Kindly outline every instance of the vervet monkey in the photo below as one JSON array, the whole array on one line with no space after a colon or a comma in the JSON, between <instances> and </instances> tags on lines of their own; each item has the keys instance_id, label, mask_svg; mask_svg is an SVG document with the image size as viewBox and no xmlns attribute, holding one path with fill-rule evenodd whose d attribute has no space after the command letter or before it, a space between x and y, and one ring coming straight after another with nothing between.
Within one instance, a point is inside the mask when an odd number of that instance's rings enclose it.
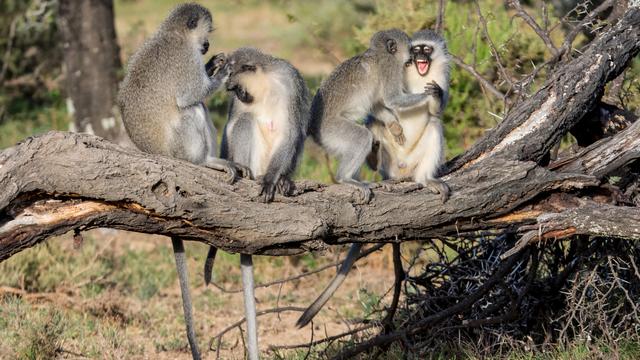
<instances>
[{"instance_id":1,"label":"vervet monkey","mask_svg":"<svg viewBox=\"0 0 640 360\"><path fill-rule=\"evenodd\" d=\"M404 89L404 65L411 60L409 37L401 30L393 29L375 33L370 42L370 47L362 54L352 58L339 65L322 84L313 100L311 108L311 128L310 135L331 154L335 155L340 159L336 178L340 182L357 186L361 192L361 199L367 202L372 195L369 186L358 180L359 171L371 151L374 137L371 131L356 122L371 113L375 113L386 129L393 137L393 141L399 145L405 144L406 138L399 121L399 114L426 106L429 95L424 91L413 94L406 93ZM303 314L297 322L297 327L302 327L309 323L344 280L361 250L362 244L354 244L334 279L318 298Z\"/></svg>"},{"instance_id":2,"label":"vervet monkey","mask_svg":"<svg viewBox=\"0 0 640 360\"><path fill-rule=\"evenodd\" d=\"M271 202L274 198L276 191L287 197L295 189L291 178L303 149L309 122L309 93L301 74L287 61L265 54L255 48L241 48L229 55L228 62L231 73L226 85L228 91L234 94L230 105L229 118L224 131L221 149L221 157L248 167L255 178L260 179L261 191L259 195L264 202ZM245 307L247 323L249 358L253 360L258 358L257 328L253 279L252 256L241 254L241 260Z\"/></svg>"},{"instance_id":3,"label":"vervet monkey","mask_svg":"<svg viewBox=\"0 0 640 360\"><path fill-rule=\"evenodd\" d=\"M405 66L405 78L407 90L412 93L421 93L426 89L429 96L426 106L421 107L400 113L400 121L406 141L401 145L395 142L393 136L385 128L384 123L377 120L375 113L367 119L367 126L374 134L374 147L371 154L367 159L371 168L380 172L383 180L406 181L413 181L421 184L433 192L440 194L441 201L445 202L449 195L448 185L435 177L444 159L444 140L441 116L448 99L450 60L445 39L431 30L421 30L413 35L411 42L412 60ZM396 277L405 277L401 261L400 243L392 243ZM400 296L402 278L396 278L391 310L385 320L392 318Z\"/></svg>"},{"instance_id":4,"label":"vervet monkey","mask_svg":"<svg viewBox=\"0 0 640 360\"><path fill-rule=\"evenodd\" d=\"M399 120L406 140L404 144L398 144L391 133L387 130L383 122L378 120L375 112L367 120L367 127L373 132L375 141L378 147L368 159L371 167L380 172L384 180L405 180L417 182L440 195L443 202L448 198L449 190L445 183L435 177L444 159L444 141L441 116L448 99L450 60L445 40L441 36L430 30L421 30L413 35L411 42L411 50L412 58L405 68L405 78L407 90L412 93L423 93L426 88L428 96L427 105L401 112Z\"/></svg>"},{"instance_id":5,"label":"vervet monkey","mask_svg":"<svg viewBox=\"0 0 640 360\"><path fill-rule=\"evenodd\" d=\"M212 30L212 18L210 12L200 5L190 3L177 6L162 23L156 33L141 46L129 61L127 74L120 87L118 98L125 127L133 143L142 151L173 157L226 172L225 180L232 182L236 176L236 169L234 164L216 157L216 132L209 118L208 110L203 101L228 78L228 69L221 65L222 57L216 56L206 66L202 59L209 47L208 37ZM196 341L192 315L192 305L189 292L183 241L178 237L171 237L181 290L188 339L193 358L200 359L201 355ZM217 74L208 77L206 68Z\"/></svg>"},{"instance_id":6,"label":"vervet monkey","mask_svg":"<svg viewBox=\"0 0 640 360\"><path fill-rule=\"evenodd\" d=\"M401 30L393 29L374 34L366 51L340 64L321 85L311 104L311 121L310 136L330 154L339 158L339 164L336 176L338 182L353 185L360 190L360 199L367 203L371 197L371 191L368 185L359 181L359 171L372 147L373 135L366 127L357 123L373 111L379 114L379 118L393 135L397 144L403 144L405 140L398 118L400 112L426 104L427 94L408 94L403 91L403 80L404 64L410 60L409 45L410 38Z\"/></svg>"}]
</instances>

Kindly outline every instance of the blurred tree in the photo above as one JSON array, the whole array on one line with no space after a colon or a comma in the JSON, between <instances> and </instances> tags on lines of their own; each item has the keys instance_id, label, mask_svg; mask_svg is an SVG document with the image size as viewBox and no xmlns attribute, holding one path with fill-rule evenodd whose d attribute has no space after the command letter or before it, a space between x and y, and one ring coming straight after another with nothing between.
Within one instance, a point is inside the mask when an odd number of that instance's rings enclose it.
<instances>
[{"instance_id":1,"label":"blurred tree","mask_svg":"<svg viewBox=\"0 0 640 360\"><path fill-rule=\"evenodd\" d=\"M121 65L114 23L113 0L60 0L59 6L58 25L63 44L64 70L66 77L67 108L74 118L73 131L92 133L119 143L126 142L127 137L118 114L116 103L117 83L116 71Z\"/></svg>"}]
</instances>

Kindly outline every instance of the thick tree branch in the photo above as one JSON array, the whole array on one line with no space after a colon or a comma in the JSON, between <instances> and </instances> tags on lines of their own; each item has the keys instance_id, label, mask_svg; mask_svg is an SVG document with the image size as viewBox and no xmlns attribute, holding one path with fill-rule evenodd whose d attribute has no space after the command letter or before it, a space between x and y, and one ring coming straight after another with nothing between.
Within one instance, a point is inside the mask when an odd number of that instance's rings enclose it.
<instances>
[{"instance_id":1,"label":"thick tree branch","mask_svg":"<svg viewBox=\"0 0 640 360\"><path fill-rule=\"evenodd\" d=\"M527 231L516 244L513 248L503 254L502 259L511 256L533 242L540 241L561 239L576 235L584 235L636 240L640 239L640 211L634 207L615 206L606 204L599 204L588 202L579 207L569 209L559 213L546 213L538 217L538 224L522 227L520 231Z\"/></svg>"},{"instance_id":2,"label":"thick tree branch","mask_svg":"<svg viewBox=\"0 0 640 360\"><path fill-rule=\"evenodd\" d=\"M591 110L603 93L605 84L619 75L640 51L640 8L634 7L629 9L618 23L600 35L590 46L585 53L555 70L550 76L550 80L535 94L525 101L521 102L511 110L505 119L494 129L488 133L466 153L450 161L447 166L449 172L474 164L486 158L499 155L510 159L540 161L559 140L570 129Z\"/></svg>"},{"instance_id":3,"label":"thick tree branch","mask_svg":"<svg viewBox=\"0 0 640 360\"><path fill-rule=\"evenodd\" d=\"M212 244L231 252L282 254L320 248L325 243L397 241L453 235L460 231L485 227L498 228L512 225L512 220L483 223L479 220L507 214L540 194L562 189L577 189L597 185L598 180L588 175L549 172L531 162L507 161L495 158L483 164L495 170L490 177L484 168L473 167L460 171L446 179L453 191L450 201L439 207L437 196L424 189L404 195L401 186L396 193L377 192L371 204L361 205L356 203L356 194L351 187L341 185L325 186L309 183L299 183L299 195L288 198L278 197L274 203L266 204L259 202L257 184L253 181L241 180L231 185L222 182L218 172L177 160L124 149L94 136L53 132L27 141L0 154L0 188L5 189L0 195L0 260L53 235L58 235L73 229L104 227L168 235L175 235Z\"/></svg>"}]
</instances>

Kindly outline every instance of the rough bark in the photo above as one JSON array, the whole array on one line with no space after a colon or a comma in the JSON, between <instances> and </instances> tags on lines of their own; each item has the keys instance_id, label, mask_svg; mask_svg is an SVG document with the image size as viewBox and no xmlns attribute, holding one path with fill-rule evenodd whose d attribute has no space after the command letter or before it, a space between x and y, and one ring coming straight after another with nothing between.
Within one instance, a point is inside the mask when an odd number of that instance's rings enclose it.
<instances>
[{"instance_id":1,"label":"rough bark","mask_svg":"<svg viewBox=\"0 0 640 360\"><path fill-rule=\"evenodd\" d=\"M116 101L117 85L116 71L121 67L114 23L113 0L61 0L59 6L58 24L63 43L64 63L69 110L74 118L74 131L94 134L118 142L126 142L126 134L117 113Z\"/></svg>"}]
</instances>

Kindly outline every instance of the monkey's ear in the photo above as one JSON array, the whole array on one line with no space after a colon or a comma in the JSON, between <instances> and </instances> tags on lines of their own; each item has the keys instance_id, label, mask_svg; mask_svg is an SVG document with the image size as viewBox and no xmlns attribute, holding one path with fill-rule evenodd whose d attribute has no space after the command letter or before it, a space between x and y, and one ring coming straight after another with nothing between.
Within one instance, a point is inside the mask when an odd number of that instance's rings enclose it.
<instances>
[{"instance_id":1,"label":"monkey's ear","mask_svg":"<svg viewBox=\"0 0 640 360\"><path fill-rule=\"evenodd\" d=\"M189 30L192 30L196 28L198 24L198 15L192 14L194 15L190 15L186 25Z\"/></svg>"},{"instance_id":2,"label":"monkey's ear","mask_svg":"<svg viewBox=\"0 0 640 360\"><path fill-rule=\"evenodd\" d=\"M386 45L387 51L391 54L395 54L397 51L397 42L393 39L389 39L386 41Z\"/></svg>"}]
</instances>

